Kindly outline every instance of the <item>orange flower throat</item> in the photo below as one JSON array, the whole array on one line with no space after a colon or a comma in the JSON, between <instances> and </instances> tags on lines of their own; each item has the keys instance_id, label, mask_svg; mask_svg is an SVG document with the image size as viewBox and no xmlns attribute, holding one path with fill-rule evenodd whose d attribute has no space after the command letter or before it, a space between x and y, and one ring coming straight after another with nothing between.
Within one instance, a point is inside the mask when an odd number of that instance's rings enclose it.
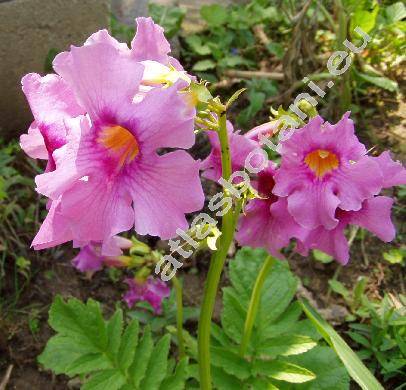
<instances>
[{"instance_id":1,"label":"orange flower throat","mask_svg":"<svg viewBox=\"0 0 406 390\"><path fill-rule=\"evenodd\" d=\"M122 126L117 125L115 126L107 127L103 128L98 138L98 142L118 156L119 156L119 166L122 167L126 163L131 162L139 153L139 147L137 142L135 138L132 133Z\"/></svg>"},{"instance_id":2,"label":"orange flower throat","mask_svg":"<svg viewBox=\"0 0 406 390\"><path fill-rule=\"evenodd\" d=\"M339 161L337 157L334 153L324 150L319 149L307 154L304 161L307 165L315 174L318 178L322 178L326 174L339 167Z\"/></svg>"}]
</instances>

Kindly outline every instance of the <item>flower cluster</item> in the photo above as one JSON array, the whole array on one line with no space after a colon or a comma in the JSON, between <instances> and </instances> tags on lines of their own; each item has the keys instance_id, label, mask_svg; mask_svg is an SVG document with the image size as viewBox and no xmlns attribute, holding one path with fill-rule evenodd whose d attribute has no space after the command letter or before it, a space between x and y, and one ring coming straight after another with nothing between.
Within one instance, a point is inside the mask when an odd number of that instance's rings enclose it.
<instances>
[{"instance_id":1,"label":"flower cluster","mask_svg":"<svg viewBox=\"0 0 406 390\"><path fill-rule=\"evenodd\" d=\"M391 218L392 199L386 196L378 196L382 189L397 185L406 184L406 171L400 163L392 160L388 152L384 152L378 157L369 156L365 147L355 135L353 123L347 112L338 123L333 125L317 116L282 143L281 153L282 159L279 167L270 161L264 170L258 173L252 184L259 195L248 203L239 222L236 238L240 244L255 247L265 247L273 256L282 257L280 250L288 245L291 239L295 239L297 243L296 250L305 256L311 248L322 250L344 264L349 261L349 248L344 232L348 224L357 225L370 231L386 242L393 240L395 231ZM238 142L234 148L231 140L231 153L238 157L235 161L243 161L249 152L246 144L257 139L258 132L270 133L270 124L265 124L247 133L245 142ZM211 170L206 177L215 178L219 175L209 173L220 169L218 159L213 158L218 154L218 142L211 139L213 150L210 156L202 165L202 169ZM232 134L231 137L245 137Z\"/></svg>"}]
</instances>

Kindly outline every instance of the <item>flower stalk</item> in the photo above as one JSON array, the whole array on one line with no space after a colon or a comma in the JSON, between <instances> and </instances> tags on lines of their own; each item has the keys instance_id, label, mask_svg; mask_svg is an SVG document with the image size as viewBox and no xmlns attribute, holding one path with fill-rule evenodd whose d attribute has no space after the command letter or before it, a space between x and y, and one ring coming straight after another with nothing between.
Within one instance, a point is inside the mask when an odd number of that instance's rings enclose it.
<instances>
[{"instance_id":1,"label":"flower stalk","mask_svg":"<svg viewBox=\"0 0 406 390\"><path fill-rule=\"evenodd\" d=\"M198 357L201 390L212 390L210 362L210 339L211 321L213 313L214 305L221 274L225 263L228 250L233 238L234 232L234 217L233 210L231 207L222 219L222 225L219 248L212 256L205 286L198 329ZM222 113L219 117L219 130L218 134L221 147L222 175L225 180L229 179L231 175L231 162L230 151L226 126L226 114ZM225 197L229 195L227 190L223 187L223 193Z\"/></svg>"},{"instance_id":2,"label":"flower stalk","mask_svg":"<svg viewBox=\"0 0 406 390\"><path fill-rule=\"evenodd\" d=\"M260 301L262 287L270 270L275 262L275 259L269 255L266 259L259 273L255 282L253 290L251 296L246 318L244 327L244 331L240 347L240 356L244 357L247 351L251 337L253 328L258 310Z\"/></svg>"},{"instance_id":3,"label":"flower stalk","mask_svg":"<svg viewBox=\"0 0 406 390\"><path fill-rule=\"evenodd\" d=\"M185 356L185 351L183 333L183 290L182 285L178 278L175 275L172 279L172 283L175 290L176 302L176 310L177 332L178 343L179 355L179 360Z\"/></svg>"}]
</instances>

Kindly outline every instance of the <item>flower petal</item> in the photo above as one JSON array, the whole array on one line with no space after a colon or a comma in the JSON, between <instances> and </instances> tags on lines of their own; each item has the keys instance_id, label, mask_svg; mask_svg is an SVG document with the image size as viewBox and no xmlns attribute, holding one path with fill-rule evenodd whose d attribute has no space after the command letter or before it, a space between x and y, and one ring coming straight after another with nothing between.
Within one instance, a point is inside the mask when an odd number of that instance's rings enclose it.
<instances>
[{"instance_id":1,"label":"flower petal","mask_svg":"<svg viewBox=\"0 0 406 390\"><path fill-rule=\"evenodd\" d=\"M142 78L143 70L143 66L130 58L121 50L116 48L109 44L101 43L77 47L72 46L70 52L65 52L58 55L55 59L53 64L55 69L69 84L84 108L85 108L93 120L102 118L107 115L113 115L120 110L123 105L131 103L133 98L137 92Z\"/></svg>"},{"instance_id":2,"label":"flower petal","mask_svg":"<svg viewBox=\"0 0 406 390\"><path fill-rule=\"evenodd\" d=\"M128 183L134 203L135 217L135 230L142 235L148 234L167 239L176 237L176 228L187 229L188 225L184 214L199 210L203 207L204 197L199 177L199 169L198 162L194 160L184 151L175 151L162 156L150 156L147 161L140 162L136 170L128 175Z\"/></svg>"},{"instance_id":3,"label":"flower petal","mask_svg":"<svg viewBox=\"0 0 406 390\"><path fill-rule=\"evenodd\" d=\"M394 186L405 185L406 183L406 170L403 166L400 161L393 161L390 155L390 151L384 151L381 155L377 157L373 157L373 160L377 162L382 172L383 178L383 187L386 188Z\"/></svg>"},{"instance_id":4,"label":"flower petal","mask_svg":"<svg viewBox=\"0 0 406 390\"><path fill-rule=\"evenodd\" d=\"M45 145L44 139L39 129L36 125L36 122L34 121L28 130L28 134L22 134L20 137L20 146L29 157L36 159L43 159L48 160L48 153L47 149Z\"/></svg>"},{"instance_id":5,"label":"flower petal","mask_svg":"<svg viewBox=\"0 0 406 390\"><path fill-rule=\"evenodd\" d=\"M171 51L169 42L165 39L163 28L153 22L152 18L140 17L136 19L137 29L136 35L131 43L131 49L133 58L137 61L152 60L160 62L165 65L169 65L168 53Z\"/></svg>"}]
</instances>

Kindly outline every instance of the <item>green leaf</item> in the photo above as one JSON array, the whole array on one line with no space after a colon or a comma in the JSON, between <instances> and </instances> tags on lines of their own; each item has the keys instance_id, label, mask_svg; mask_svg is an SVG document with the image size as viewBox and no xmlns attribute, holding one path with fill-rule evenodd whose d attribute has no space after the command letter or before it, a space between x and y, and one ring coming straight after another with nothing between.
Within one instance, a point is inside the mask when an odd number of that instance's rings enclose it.
<instances>
[{"instance_id":1,"label":"green leaf","mask_svg":"<svg viewBox=\"0 0 406 390\"><path fill-rule=\"evenodd\" d=\"M309 337L307 336L291 334L281 335L277 337L269 339L261 345L258 349L259 353L275 357L279 355L285 356L301 354L311 349L317 345L317 343Z\"/></svg>"},{"instance_id":2,"label":"green leaf","mask_svg":"<svg viewBox=\"0 0 406 390\"><path fill-rule=\"evenodd\" d=\"M138 341L139 325L138 321L134 320L128 325L123 335L119 351L118 357L118 361L120 366L126 369L130 366L133 361Z\"/></svg>"},{"instance_id":3,"label":"green leaf","mask_svg":"<svg viewBox=\"0 0 406 390\"><path fill-rule=\"evenodd\" d=\"M211 48L207 45L203 44L201 37L197 35L191 35L185 38L186 42L191 48L193 51L199 55L203 56L208 55L211 53Z\"/></svg>"},{"instance_id":4,"label":"green leaf","mask_svg":"<svg viewBox=\"0 0 406 390\"><path fill-rule=\"evenodd\" d=\"M347 299L350 297L350 293L348 289L340 282L336 280L333 279L328 281L330 288L336 293L340 295L344 298Z\"/></svg>"},{"instance_id":5,"label":"green leaf","mask_svg":"<svg viewBox=\"0 0 406 390\"><path fill-rule=\"evenodd\" d=\"M279 43L273 42L269 42L266 47L270 54L274 54L278 59L282 59L284 55L284 47Z\"/></svg>"},{"instance_id":6,"label":"green leaf","mask_svg":"<svg viewBox=\"0 0 406 390\"><path fill-rule=\"evenodd\" d=\"M292 363L309 368L317 377L312 381L298 385L297 388L301 390L345 390L349 389L349 385L350 379L345 368L332 349L325 346L318 346L307 352L301 355L291 356L286 360Z\"/></svg>"},{"instance_id":7,"label":"green leaf","mask_svg":"<svg viewBox=\"0 0 406 390\"><path fill-rule=\"evenodd\" d=\"M212 364L217 367L221 368L227 373L236 377L241 380L246 379L250 376L250 366L248 362L237 354L233 352L228 348L212 347L211 350L211 354Z\"/></svg>"},{"instance_id":8,"label":"green leaf","mask_svg":"<svg viewBox=\"0 0 406 390\"><path fill-rule=\"evenodd\" d=\"M212 378L215 385L215 388L219 390L226 390L237 389L241 388L242 385L240 381L234 376L227 373L223 370L220 368L216 367L212 367Z\"/></svg>"},{"instance_id":9,"label":"green leaf","mask_svg":"<svg viewBox=\"0 0 406 390\"><path fill-rule=\"evenodd\" d=\"M362 6L362 2L359 7L358 6L351 19L350 24L350 32L353 37L358 38L358 34L353 30L357 27L359 27L366 33L370 32L375 26L376 22L376 18L378 14L379 9L379 5L377 3L371 11L365 10Z\"/></svg>"},{"instance_id":10,"label":"green leaf","mask_svg":"<svg viewBox=\"0 0 406 390\"><path fill-rule=\"evenodd\" d=\"M267 377L291 383L301 383L306 382L312 380L316 377L314 373L300 366L283 361L277 360L263 361L265 360L257 360L253 366L253 370L258 373L267 376Z\"/></svg>"},{"instance_id":11,"label":"green leaf","mask_svg":"<svg viewBox=\"0 0 406 390\"><path fill-rule=\"evenodd\" d=\"M403 264L404 260L404 250L396 249L396 248L383 253L383 256L385 260L392 264Z\"/></svg>"},{"instance_id":12,"label":"green leaf","mask_svg":"<svg viewBox=\"0 0 406 390\"><path fill-rule=\"evenodd\" d=\"M228 12L225 8L218 4L214 4L210 5L205 5L201 7L200 12L202 18L206 21L209 26L220 26L224 24L227 20L229 16Z\"/></svg>"},{"instance_id":13,"label":"green leaf","mask_svg":"<svg viewBox=\"0 0 406 390\"><path fill-rule=\"evenodd\" d=\"M333 261L333 257L328 255L320 250L314 249L312 252L313 255L316 260L322 263L327 264L332 262Z\"/></svg>"},{"instance_id":14,"label":"green leaf","mask_svg":"<svg viewBox=\"0 0 406 390\"><path fill-rule=\"evenodd\" d=\"M349 374L360 386L363 390L383 390L383 388L377 380L365 366L355 353L329 324L312 308L308 302L301 300L301 304L304 311L308 317L314 324L317 329L330 346L334 349L338 356L344 364Z\"/></svg>"},{"instance_id":15,"label":"green leaf","mask_svg":"<svg viewBox=\"0 0 406 390\"><path fill-rule=\"evenodd\" d=\"M388 23L394 23L403 19L406 17L406 8L404 3L400 1L398 2L393 4L385 8L385 13Z\"/></svg>"},{"instance_id":16,"label":"green leaf","mask_svg":"<svg viewBox=\"0 0 406 390\"><path fill-rule=\"evenodd\" d=\"M159 389L160 384L164 379L166 375L167 369L168 354L170 345L171 336L167 334L160 339L154 349L150 357L147 370L147 374L144 378L141 384L140 388L146 390L154 390Z\"/></svg>"},{"instance_id":17,"label":"green leaf","mask_svg":"<svg viewBox=\"0 0 406 390\"><path fill-rule=\"evenodd\" d=\"M105 390L107 389L112 390L117 390L121 388L125 384L126 380L120 371L116 370L108 370L101 372L94 375L81 387L81 390Z\"/></svg>"},{"instance_id":18,"label":"green leaf","mask_svg":"<svg viewBox=\"0 0 406 390\"><path fill-rule=\"evenodd\" d=\"M385 77L381 77L373 76L363 73L358 72L357 75L360 78L365 81L375 85L383 89L387 90L391 92L396 92L399 88L397 82L389 79Z\"/></svg>"},{"instance_id":19,"label":"green leaf","mask_svg":"<svg viewBox=\"0 0 406 390\"><path fill-rule=\"evenodd\" d=\"M160 390L180 390L184 389L185 383L189 376L187 368L188 366L188 358L184 357L180 361L175 370L174 374L170 376L165 379L160 387Z\"/></svg>"},{"instance_id":20,"label":"green leaf","mask_svg":"<svg viewBox=\"0 0 406 390\"><path fill-rule=\"evenodd\" d=\"M216 67L216 63L213 61L209 59L204 59L206 60L201 60L196 62L192 68L195 71L205 71L210 69L214 69Z\"/></svg>"},{"instance_id":21,"label":"green leaf","mask_svg":"<svg viewBox=\"0 0 406 390\"><path fill-rule=\"evenodd\" d=\"M147 326L135 354L136 358L132 366L130 367L129 372L136 387L138 387L142 379L144 378L146 371L151 355L153 348L153 342L151 334L151 330L149 326Z\"/></svg>"},{"instance_id":22,"label":"green leaf","mask_svg":"<svg viewBox=\"0 0 406 390\"><path fill-rule=\"evenodd\" d=\"M118 309L107 323L107 328L108 344L107 349L108 353L115 357L116 357L120 347L122 328L123 330L123 314L121 309Z\"/></svg>"}]
</instances>

